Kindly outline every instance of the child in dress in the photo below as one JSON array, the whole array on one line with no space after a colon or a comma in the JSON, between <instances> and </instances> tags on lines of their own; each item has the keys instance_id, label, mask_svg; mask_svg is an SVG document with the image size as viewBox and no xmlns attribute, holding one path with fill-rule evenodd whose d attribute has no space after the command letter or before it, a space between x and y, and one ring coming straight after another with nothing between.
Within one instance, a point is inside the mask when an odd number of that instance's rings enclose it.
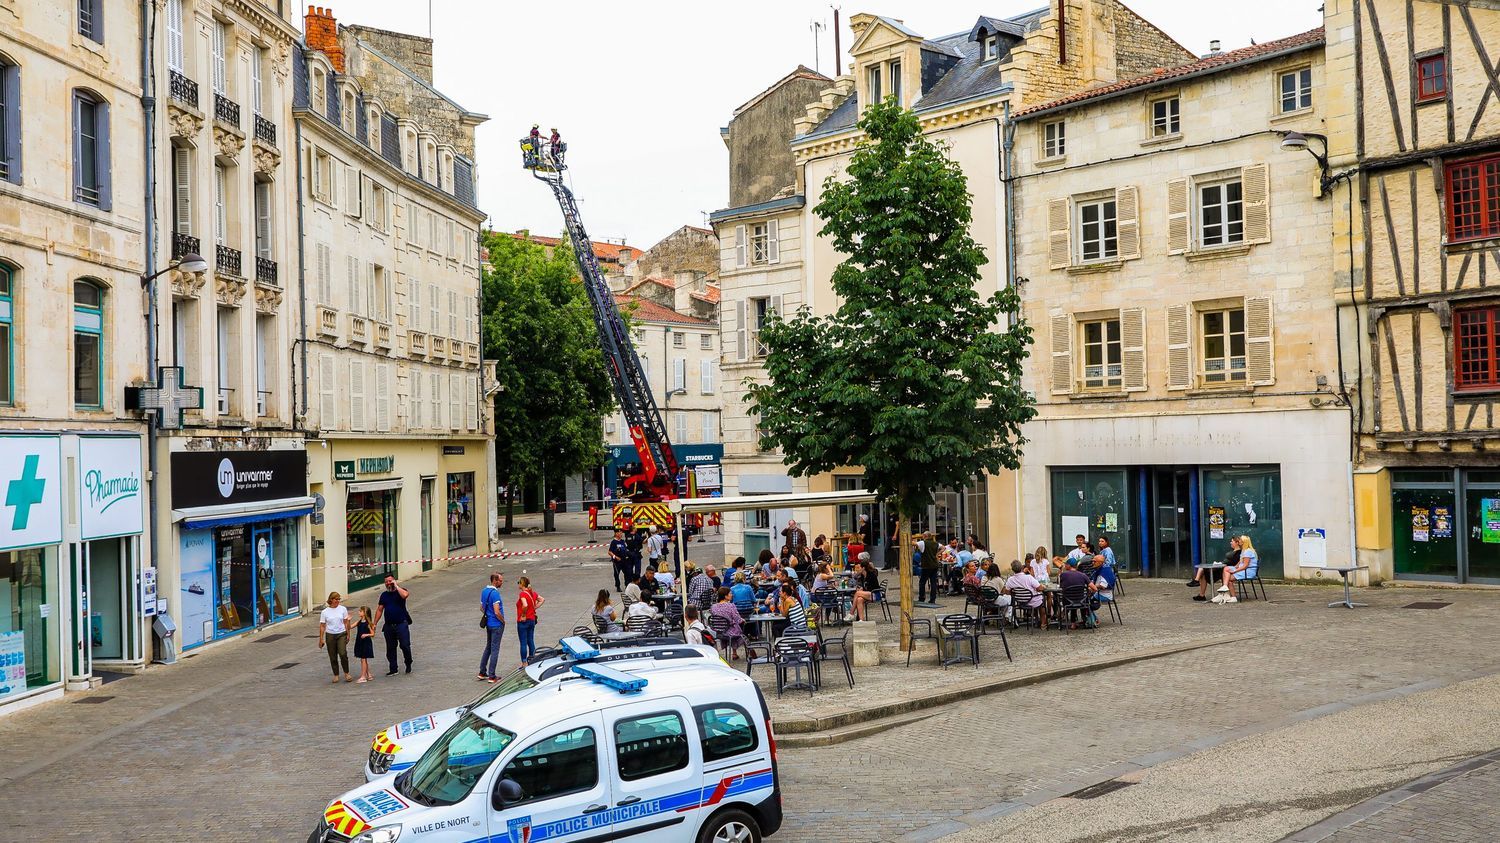
<instances>
[{"instance_id":1,"label":"child in dress","mask_svg":"<svg viewBox=\"0 0 1500 843\"><path fill-rule=\"evenodd\" d=\"M373 639L374 633L371 622L371 616L368 607L360 606L355 638L354 655L360 661L361 673L356 683L370 682L372 678L369 667L369 659L373 658Z\"/></svg>"}]
</instances>

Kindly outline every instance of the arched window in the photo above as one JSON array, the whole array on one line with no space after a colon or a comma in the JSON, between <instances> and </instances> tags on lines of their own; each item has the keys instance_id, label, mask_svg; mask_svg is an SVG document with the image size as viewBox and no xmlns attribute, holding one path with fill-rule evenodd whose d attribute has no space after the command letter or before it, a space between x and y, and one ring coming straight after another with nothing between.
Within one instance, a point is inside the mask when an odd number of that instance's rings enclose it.
<instances>
[{"instance_id":1,"label":"arched window","mask_svg":"<svg viewBox=\"0 0 1500 843\"><path fill-rule=\"evenodd\" d=\"M14 402L14 385L13 334L15 270L8 264L0 262L0 358L0 400L0 404L8 405Z\"/></svg>"},{"instance_id":2,"label":"arched window","mask_svg":"<svg viewBox=\"0 0 1500 843\"><path fill-rule=\"evenodd\" d=\"M21 177L21 154L19 66L0 53L0 179L19 184Z\"/></svg>"},{"instance_id":3,"label":"arched window","mask_svg":"<svg viewBox=\"0 0 1500 843\"><path fill-rule=\"evenodd\" d=\"M73 93L73 130L74 198L76 202L107 210L111 208L111 169L109 104L95 93L84 89L75 89Z\"/></svg>"},{"instance_id":4,"label":"arched window","mask_svg":"<svg viewBox=\"0 0 1500 843\"><path fill-rule=\"evenodd\" d=\"M104 324L105 290L99 283L89 279L81 279L74 282L74 342L73 357L75 406L85 409L98 409L103 406L104 388L104 350L102 333Z\"/></svg>"}]
</instances>

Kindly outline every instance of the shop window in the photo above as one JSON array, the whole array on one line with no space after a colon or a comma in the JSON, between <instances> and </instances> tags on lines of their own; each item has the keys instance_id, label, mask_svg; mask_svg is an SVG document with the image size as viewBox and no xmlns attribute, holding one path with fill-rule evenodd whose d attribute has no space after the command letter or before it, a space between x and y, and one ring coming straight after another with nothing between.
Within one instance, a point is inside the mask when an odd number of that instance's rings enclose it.
<instances>
[{"instance_id":1,"label":"shop window","mask_svg":"<svg viewBox=\"0 0 1500 843\"><path fill-rule=\"evenodd\" d=\"M15 269L0 262L0 404L8 405L14 402L14 389L13 334Z\"/></svg>"},{"instance_id":2,"label":"shop window","mask_svg":"<svg viewBox=\"0 0 1500 843\"><path fill-rule=\"evenodd\" d=\"M1447 205L1449 214L1449 242L1500 237L1500 156L1461 162L1447 165L1446 178Z\"/></svg>"},{"instance_id":3,"label":"shop window","mask_svg":"<svg viewBox=\"0 0 1500 843\"><path fill-rule=\"evenodd\" d=\"M448 551L476 545L476 526L474 493L475 489L475 475L472 471L447 474L447 499Z\"/></svg>"},{"instance_id":4,"label":"shop window","mask_svg":"<svg viewBox=\"0 0 1500 843\"><path fill-rule=\"evenodd\" d=\"M397 525L399 489L391 489L349 493L346 507L347 561L349 568L349 592L378 583L388 574L394 575L399 558L397 550Z\"/></svg>"},{"instance_id":5,"label":"shop window","mask_svg":"<svg viewBox=\"0 0 1500 843\"><path fill-rule=\"evenodd\" d=\"M1500 388L1500 306L1457 310L1454 314L1454 331L1457 362L1454 385L1456 391Z\"/></svg>"},{"instance_id":6,"label":"shop window","mask_svg":"<svg viewBox=\"0 0 1500 843\"><path fill-rule=\"evenodd\" d=\"M1447 66L1445 52L1417 59L1418 83L1418 102L1434 101L1444 99L1447 95Z\"/></svg>"},{"instance_id":7,"label":"shop window","mask_svg":"<svg viewBox=\"0 0 1500 843\"><path fill-rule=\"evenodd\" d=\"M104 292L102 287L90 280L78 280L74 285L74 406L85 409L97 409L102 406L103 392L103 347L102 338L104 306Z\"/></svg>"},{"instance_id":8,"label":"shop window","mask_svg":"<svg viewBox=\"0 0 1500 843\"><path fill-rule=\"evenodd\" d=\"M57 604L56 565L55 552L43 547L0 553L0 700L59 681L57 661L59 655L48 646L56 636L56 613L52 610Z\"/></svg>"}]
</instances>

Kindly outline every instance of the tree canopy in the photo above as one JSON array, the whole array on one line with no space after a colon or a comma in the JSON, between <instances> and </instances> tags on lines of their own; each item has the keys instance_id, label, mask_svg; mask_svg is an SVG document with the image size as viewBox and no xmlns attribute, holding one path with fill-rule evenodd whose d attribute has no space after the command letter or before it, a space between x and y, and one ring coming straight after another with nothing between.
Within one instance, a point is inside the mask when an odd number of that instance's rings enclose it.
<instances>
[{"instance_id":1,"label":"tree canopy","mask_svg":"<svg viewBox=\"0 0 1500 843\"><path fill-rule=\"evenodd\" d=\"M498 361L496 377L500 389L494 398L498 481L510 487L540 479L543 465L550 474L568 474L595 468L604 460L602 419L613 410L614 398L588 302L572 252L565 239L553 249L511 234L486 232L484 243L489 257L483 268L482 292L485 356Z\"/></svg>"},{"instance_id":2,"label":"tree canopy","mask_svg":"<svg viewBox=\"0 0 1500 843\"><path fill-rule=\"evenodd\" d=\"M840 177L829 177L814 211L843 260L831 274L839 306L832 315L814 316L805 306L794 314L771 318L761 332L768 382L750 385L748 397L765 445L781 448L790 471L803 477L850 465L863 468L865 486L895 505L904 520L927 506L940 486L962 488L978 473L1018 468L1024 440L1020 428L1036 414L1032 399L1021 387L1022 367L1032 340L1031 328L1019 317L1019 297L1009 285L984 298L977 290L986 256L970 234L971 200L964 173L940 145L923 136L916 116L890 101L872 106L859 123L866 136Z\"/></svg>"}]
</instances>

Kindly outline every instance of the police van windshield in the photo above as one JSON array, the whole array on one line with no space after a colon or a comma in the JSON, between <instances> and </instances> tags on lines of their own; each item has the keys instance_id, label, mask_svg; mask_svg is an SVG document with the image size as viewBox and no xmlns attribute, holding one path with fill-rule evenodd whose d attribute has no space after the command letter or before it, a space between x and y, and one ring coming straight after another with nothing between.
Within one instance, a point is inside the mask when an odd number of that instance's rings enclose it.
<instances>
[{"instance_id":1,"label":"police van windshield","mask_svg":"<svg viewBox=\"0 0 1500 843\"><path fill-rule=\"evenodd\" d=\"M473 714L467 714L453 725L424 753L407 774L397 779L397 785L402 794L424 805L456 804L468 796L481 776L494 760L516 737L514 733L501 729Z\"/></svg>"},{"instance_id":2,"label":"police van windshield","mask_svg":"<svg viewBox=\"0 0 1500 843\"><path fill-rule=\"evenodd\" d=\"M466 707L471 710L480 705L536 686L538 682L529 676L523 666L513 671L500 682L490 687Z\"/></svg>"}]
</instances>

